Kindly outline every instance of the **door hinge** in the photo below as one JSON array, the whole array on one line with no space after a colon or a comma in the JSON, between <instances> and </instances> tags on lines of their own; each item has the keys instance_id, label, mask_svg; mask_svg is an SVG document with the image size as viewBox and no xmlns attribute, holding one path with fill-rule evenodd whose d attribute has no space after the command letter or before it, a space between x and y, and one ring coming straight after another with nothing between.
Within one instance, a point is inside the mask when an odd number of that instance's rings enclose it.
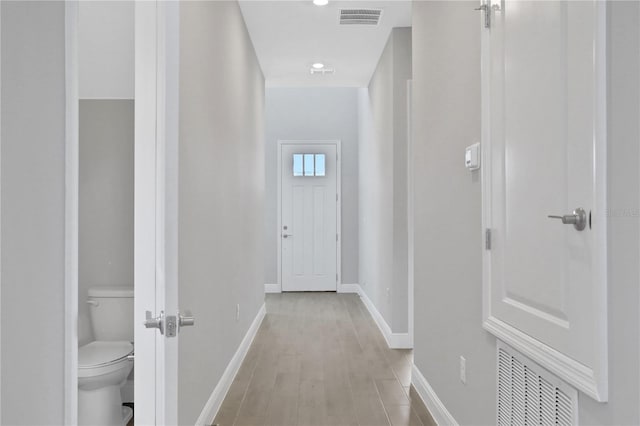
<instances>
[{"instance_id":1,"label":"door hinge","mask_svg":"<svg viewBox=\"0 0 640 426\"><path fill-rule=\"evenodd\" d=\"M487 250L491 250L492 243L491 234L491 229L487 228L485 231L485 249Z\"/></svg>"},{"instance_id":2,"label":"door hinge","mask_svg":"<svg viewBox=\"0 0 640 426\"><path fill-rule=\"evenodd\" d=\"M338 201L338 194L336 194L336 201Z\"/></svg>"},{"instance_id":3,"label":"door hinge","mask_svg":"<svg viewBox=\"0 0 640 426\"><path fill-rule=\"evenodd\" d=\"M491 28L492 20L492 16L493 12L502 10L501 9L500 5L496 4L491 5L491 0L484 0L481 6L475 9L475 10L484 12L484 27L488 29Z\"/></svg>"},{"instance_id":4,"label":"door hinge","mask_svg":"<svg viewBox=\"0 0 640 426\"><path fill-rule=\"evenodd\" d=\"M336 282L338 282L338 273L336 273Z\"/></svg>"}]
</instances>

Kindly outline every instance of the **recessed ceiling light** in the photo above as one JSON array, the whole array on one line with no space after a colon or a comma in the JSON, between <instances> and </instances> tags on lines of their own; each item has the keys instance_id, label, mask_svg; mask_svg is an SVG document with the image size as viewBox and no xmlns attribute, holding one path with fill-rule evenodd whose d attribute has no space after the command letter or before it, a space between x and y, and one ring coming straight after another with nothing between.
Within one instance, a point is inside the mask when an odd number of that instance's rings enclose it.
<instances>
[{"instance_id":1,"label":"recessed ceiling light","mask_svg":"<svg viewBox=\"0 0 640 426\"><path fill-rule=\"evenodd\" d=\"M311 66L316 69L320 69L324 68L324 64L322 63L315 63Z\"/></svg>"},{"instance_id":2,"label":"recessed ceiling light","mask_svg":"<svg viewBox=\"0 0 640 426\"><path fill-rule=\"evenodd\" d=\"M313 3L318 6L324 6L328 4L328 0L313 0Z\"/></svg>"}]
</instances>

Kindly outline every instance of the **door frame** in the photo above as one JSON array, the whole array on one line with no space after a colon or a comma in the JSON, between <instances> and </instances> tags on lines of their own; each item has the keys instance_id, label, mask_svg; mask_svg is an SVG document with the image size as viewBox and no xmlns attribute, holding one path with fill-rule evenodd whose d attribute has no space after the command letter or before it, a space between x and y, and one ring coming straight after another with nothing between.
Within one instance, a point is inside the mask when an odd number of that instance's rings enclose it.
<instances>
[{"instance_id":1,"label":"door frame","mask_svg":"<svg viewBox=\"0 0 640 426\"><path fill-rule=\"evenodd\" d=\"M591 397L600 402L606 402L608 398L607 281L608 277L607 252L607 71L607 6L605 1L593 0L596 9L594 23L594 44L595 102L593 138L594 169L593 194L593 226L595 262L593 264L595 283L593 288L595 309L593 315L597 324L594 328L596 346L593 366L586 366L543 344L492 315L491 304L491 251L485 249L485 229L491 229L492 224L491 199L492 195L490 118L489 77L486 71L491 53L489 44L490 30L484 29L484 18L478 18L482 26L481 43L481 80L482 166L481 170L482 182L482 220L483 294L483 328ZM496 0L488 0L491 5Z\"/></svg>"},{"instance_id":2,"label":"door frame","mask_svg":"<svg viewBox=\"0 0 640 426\"><path fill-rule=\"evenodd\" d=\"M157 312L165 310L165 297L177 294L177 216L179 20L179 5L175 2L156 1L150 2L135 2L135 178L135 205L134 210L135 256L134 277L136 313L148 308ZM65 313L64 412L65 424L77 424L78 412L78 266L79 215L79 135L78 0L65 2L65 66L66 100L65 123L66 128L65 153ZM136 360L145 360L135 363L135 388L136 422L142 424L177 424L177 337L168 342L154 330L147 330L142 326L144 318L135 317ZM143 345L141 336L154 336L156 343L152 345ZM147 391L153 383L153 392Z\"/></svg>"},{"instance_id":3,"label":"door frame","mask_svg":"<svg viewBox=\"0 0 640 426\"><path fill-rule=\"evenodd\" d=\"M336 167L336 182L338 198L336 205L336 231L338 234L338 240L336 243L336 271L338 276L336 284L336 293L342 292L341 250L342 246L341 213L342 198L341 187L341 162L342 158L341 147L341 140L282 140L278 139L277 144L277 230L276 235L280 235L282 227L282 158L282 149L284 145L335 145L337 154ZM273 292L278 293L282 293L282 238L277 237L277 289Z\"/></svg>"},{"instance_id":4,"label":"door frame","mask_svg":"<svg viewBox=\"0 0 640 426\"><path fill-rule=\"evenodd\" d=\"M413 349L414 341L414 295L415 277L414 273L415 259L414 247L415 239L414 200L414 190L415 186L414 175L413 152L414 152L412 127L413 123L412 111L413 111L412 101L413 87L413 79L408 79L406 85L407 89L407 124L408 128L407 137L407 190L408 194L407 199L407 235L408 255L407 260L408 272L407 276L408 280L408 325L409 345Z\"/></svg>"},{"instance_id":5,"label":"door frame","mask_svg":"<svg viewBox=\"0 0 640 426\"><path fill-rule=\"evenodd\" d=\"M64 343L65 350L64 367L64 414L65 424L77 424L78 411L78 293L79 255L78 251L79 237L79 74L78 57L79 23L78 19L79 1L65 1L65 190L65 258L64 301L65 309L64 320L65 324Z\"/></svg>"}]
</instances>

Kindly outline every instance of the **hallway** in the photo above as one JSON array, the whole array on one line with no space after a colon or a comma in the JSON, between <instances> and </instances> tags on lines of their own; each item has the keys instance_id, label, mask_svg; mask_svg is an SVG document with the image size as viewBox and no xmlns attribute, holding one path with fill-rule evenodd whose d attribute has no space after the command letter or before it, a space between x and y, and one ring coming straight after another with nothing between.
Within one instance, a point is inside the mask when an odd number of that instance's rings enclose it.
<instances>
[{"instance_id":1,"label":"hallway","mask_svg":"<svg viewBox=\"0 0 640 426\"><path fill-rule=\"evenodd\" d=\"M354 294L313 293L266 294L267 314L246 358L214 422L218 426L243 425L395 425L431 425L435 424L410 386L412 351L390 349L358 296Z\"/></svg>"}]
</instances>

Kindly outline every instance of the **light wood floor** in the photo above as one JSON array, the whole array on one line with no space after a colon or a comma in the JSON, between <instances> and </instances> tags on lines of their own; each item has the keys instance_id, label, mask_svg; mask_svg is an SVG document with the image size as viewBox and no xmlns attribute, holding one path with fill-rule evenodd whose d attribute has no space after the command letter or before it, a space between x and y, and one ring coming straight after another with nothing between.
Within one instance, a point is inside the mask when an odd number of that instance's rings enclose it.
<instances>
[{"instance_id":1,"label":"light wood floor","mask_svg":"<svg viewBox=\"0 0 640 426\"><path fill-rule=\"evenodd\" d=\"M389 425L419 425L430 426L435 424L410 385L412 350L390 350L358 295L351 294L320 293L285 293L266 295L267 315L214 422L219 426L271 425L276 426L295 425L306 426L359 425L366 426Z\"/></svg>"}]
</instances>

